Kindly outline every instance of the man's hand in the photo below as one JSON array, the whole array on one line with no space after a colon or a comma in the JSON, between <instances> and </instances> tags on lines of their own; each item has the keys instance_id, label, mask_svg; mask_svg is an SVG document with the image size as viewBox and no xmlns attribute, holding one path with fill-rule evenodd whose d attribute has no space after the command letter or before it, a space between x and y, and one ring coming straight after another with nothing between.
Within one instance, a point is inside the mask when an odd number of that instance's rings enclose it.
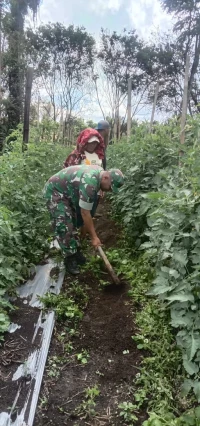
<instances>
[{"instance_id":1,"label":"man's hand","mask_svg":"<svg viewBox=\"0 0 200 426\"><path fill-rule=\"evenodd\" d=\"M96 249L97 249L97 247L102 245L100 240L97 236L93 238L92 238L91 242L93 247Z\"/></svg>"}]
</instances>

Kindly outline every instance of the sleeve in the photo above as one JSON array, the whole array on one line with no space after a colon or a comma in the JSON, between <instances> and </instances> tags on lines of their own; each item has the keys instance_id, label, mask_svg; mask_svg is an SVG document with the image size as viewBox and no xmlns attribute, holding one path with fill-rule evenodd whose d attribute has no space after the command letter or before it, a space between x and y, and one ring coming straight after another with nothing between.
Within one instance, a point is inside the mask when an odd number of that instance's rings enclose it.
<instances>
[{"instance_id":1,"label":"sleeve","mask_svg":"<svg viewBox=\"0 0 200 426\"><path fill-rule=\"evenodd\" d=\"M75 165L79 165L81 161L80 157L79 157L75 151L73 151L66 159L64 163L63 162L63 167L65 168Z\"/></svg>"},{"instance_id":2,"label":"sleeve","mask_svg":"<svg viewBox=\"0 0 200 426\"><path fill-rule=\"evenodd\" d=\"M81 178L79 189L79 204L80 208L91 211L98 191L99 191L99 181L98 176L87 173L84 173Z\"/></svg>"}]
</instances>

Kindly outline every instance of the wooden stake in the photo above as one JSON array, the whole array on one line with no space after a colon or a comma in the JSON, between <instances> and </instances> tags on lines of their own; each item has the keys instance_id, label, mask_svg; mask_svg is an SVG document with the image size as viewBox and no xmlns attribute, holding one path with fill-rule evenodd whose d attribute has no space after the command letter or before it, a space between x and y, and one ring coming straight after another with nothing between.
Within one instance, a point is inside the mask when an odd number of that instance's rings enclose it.
<instances>
[{"instance_id":1,"label":"wooden stake","mask_svg":"<svg viewBox=\"0 0 200 426\"><path fill-rule=\"evenodd\" d=\"M29 139L29 126L30 112L31 94L33 78L33 68L29 67L27 71L26 82L25 100L24 111L24 120L23 137L23 141L22 150L23 152L28 149L27 148L28 143Z\"/></svg>"},{"instance_id":2,"label":"wooden stake","mask_svg":"<svg viewBox=\"0 0 200 426\"><path fill-rule=\"evenodd\" d=\"M157 100L159 91L159 82L157 82L155 89L154 101L153 106L151 118L150 124L150 128L149 130L151 134L154 118L155 112Z\"/></svg>"},{"instance_id":3,"label":"wooden stake","mask_svg":"<svg viewBox=\"0 0 200 426\"><path fill-rule=\"evenodd\" d=\"M131 102L132 86L132 80L133 79L129 78L128 83L128 96L127 113L127 142L129 141L131 134Z\"/></svg>"},{"instance_id":4,"label":"wooden stake","mask_svg":"<svg viewBox=\"0 0 200 426\"><path fill-rule=\"evenodd\" d=\"M181 127L180 142L182 144L184 144L185 140L185 128L187 112L188 100L188 86L189 74L190 58L188 54L187 53L186 62L185 72L184 85L184 89L182 105Z\"/></svg>"}]
</instances>

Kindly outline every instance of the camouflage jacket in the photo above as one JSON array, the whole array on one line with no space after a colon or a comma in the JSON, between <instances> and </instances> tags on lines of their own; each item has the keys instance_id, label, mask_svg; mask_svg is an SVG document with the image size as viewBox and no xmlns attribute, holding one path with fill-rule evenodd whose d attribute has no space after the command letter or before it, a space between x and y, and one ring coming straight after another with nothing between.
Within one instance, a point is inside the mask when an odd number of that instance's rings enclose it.
<instances>
[{"instance_id":1,"label":"camouflage jacket","mask_svg":"<svg viewBox=\"0 0 200 426\"><path fill-rule=\"evenodd\" d=\"M93 204L95 200L97 194L100 189L100 173L104 170L99 166L76 165L64 169L59 172L50 178L46 184L44 190L44 196L47 200L51 200L57 202L58 199L61 203L66 198L69 200L71 205L75 208L80 207L86 210L92 210Z\"/></svg>"}]
</instances>

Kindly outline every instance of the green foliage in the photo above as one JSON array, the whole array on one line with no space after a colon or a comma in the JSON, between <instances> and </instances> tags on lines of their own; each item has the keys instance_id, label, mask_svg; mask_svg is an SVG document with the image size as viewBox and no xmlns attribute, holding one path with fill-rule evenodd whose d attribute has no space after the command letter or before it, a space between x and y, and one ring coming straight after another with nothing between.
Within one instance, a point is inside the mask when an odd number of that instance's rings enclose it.
<instances>
[{"instance_id":1,"label":"green foliage","mask_svg":"<svg viewBox=\"0 0 200 426\"><path fill-rule=\"evenodd\" d=\"M142 194L157 189L157 175L159 171L169 165L177 164L178 160L178 147L176 142L177 132L177 128L165 126L157 126L153 135L149 134L143 124L136 129L133 139L129 145L123 141L109 149L108 154L108 159L110 167L119 167L125 174L126 181L122 191L120 193L115 204L115 216L122 219L127 231L126 235L130 243L134 248L139 246L141 242L142 231L146 228L146 213L149 208L148 202L143 200Z\"/></svg>"},{"instance_id":2,"label":"green foliage","mask_svg":"<svg viewBox=\"0 0 200 426\"><path fill-rule=\"evenodd\" d=\"M180 396L185 397L191 390L195 394L197 401L200 401L200 384L199 380L200 368L200 322L199 318L200 304L199 299L200 255L200 229L199 225L200 217L200 173L199 162L200 148L193 137L199 119L195 120L190 120L186 135L186 141L180 167L178 167L178 134L172 123L167 126L160 126L153 135L146 135L145 139L127 144L120 144L109 149L110 155L110 164L120 167L126 174L126 181L123 189L113 203L114 214L126 226L126 241L134 252L138 247L147 253L155 270L155 276L152 288L148 290L148 295L158 299L163 311L163 316L167 315L170 324L176 333L176 342L181 351L182 357L182 364L186 373L181 373L180 355L178 355L179 366L176 370L180 372L181 380L185 375L185 379ZM142 335L138 343L144 347L144 340ZM161 361L163 372L165 367Z\"/></svg>"},{"instance_id":3,"label":"green foliage","mask_svg":"<svg viewBox=\"0 0 200 426\"><path fill-rule=\"evenodd\" d=\"M85 390L85 397L83 401L80 405L76 410L76 414L77 414L82 417L81 418L85 419L90 418L94 418L96 415L97 414L95 410L96 404L96 399L100 394L99 388L96 384L93 388L89 388Z\"/></svg>"},{"instance_id":4,"label":"green foliage","mask_svg":"<svg viewBox=\"0 0 200 426\"><path fill-rule=\"evenodd\" d=\"M77 359L80 363L84 365L87 364L89 357L89 355L87 351L86 350L82 350L82 352L76 355Z\"/></svg>"},{"instance_id":5,"label":"green foliage","mask_svg":"<svg viewBox=\"0 0 200 426\"><path fill-rule=\"evenodd\" d=\"M48 178L62 167L63 159L66 155L61 147L48 144L42 144L38 145L30 144L28 151L23 156L21 152L21 139L20 130L17 130L14 135L17 140L13 145L11 143L12 151L6 150L4 154L0 159L0 199L1 203L0 212L0 300L1 325L2 323L2 315L5 315L5 307L10 307L6 301L1 297L4 292L11 294L15 291L16 286L28 276L30 267L38 263L43 257L44 253L49 250L49 236L50 232L49 223L49 217L42 194L43 187ZM0 326L0 334L8 324L8 320L6 316L4 325Z\"/></svg>"},{"instance_id":6,"label":"green foliage","mask_svg":"<svg viewBox=\"0 0 200 426\"><path fill-rule=\"evenodd\" d=\"M51 309L53 309L56 314L58 321L67 321L69 324L73 322L74 323L81 318L82 318L82 314L78 306L75 302L72 297L69 297L63 294L56 295L49 293L48 294L41 298L41 300L44 304L46 308Z\"/></svg>"},{"instance_id":7,"label":"green foliage","mask_svg":"<svg viewBox=\"0 0 200 426\"><path fill-rule=\"evenodd\" d=\"M75 84L84 80L82 79L87 75L90 68L93 64L94 54L94 48L95 42L92 36L89 35L83 27L75 27L71 25L67 28L60 23L48 23L50 24L40 26L35 30L29 29L27 32L27 49L33 60L35 60L35 67L38 72L47 77L57 71L62 74L62 78L66 77L66 84L68 85Z\"/></svg>"},{"instance_id":8,"label":"green foliage","mask_svg":"<svg viewBox=\"0 0 200 426\"><path fill-rule=\"evenodd\" d=\"M127 249L109 250L107 254L108 258L114 267L118 274L122 274L130 283L129 295L134 305L135 318L135 322L138 328L137 333L131 338L137 343L137 348L146 352L146 356L144 356L137 374L133 390L134 405L139 409L144 405L148 404L149 409L161 414L169 410L175 411L184 409L185 400L182 401L180 397L180 388L183 377L183 373L181 365L181 355L179 350L174 344L174 336L169 323L169 313L165 311L158 301L150 298L146 294L154 278L155 272L153 265L148 255L143 254L138 257L132 258L127 247ZM124 247L127 244L123 242Z\"/></svg>"},{"instance_id":9,"label":"green foliage","mask_svg":"<svg viewBox=\"0 0 200 426\"><path fill-rule=\"evenodd\" d=\"M78 280L70 283L70 287L68 289L67 294L63 293L57 295L50 293L48 293L43 297L41 299L47 309L52 309L55 311L58 321L63 322L63 321L69 326L70 326L69 330L68 330L71 336L75 334L77 322L82 318L82 313L81 309L85 307L88 301L88 296L86 292L87 286L83 289L81 285L78 284ZM84 363L83 359L87 358L88 354L84 351L76 357L83 363Z\"/></svg>"},{"instance_id":10,"label":"green foliage","mask_svg":"<svg viewBox=\"0 0 200 426\"><path fill-rule=\"evenodd\" d=\"M120 413L120 417L122 417L126 424L130 424L132 425L138 421L138 419L134 413L137 408L137 406L132 404L133 403L128 402L124 402L120 404L119 405Z\"/></svg>"},{"instance_id":11,"label":"green foliage","mask_svg":"<svg viewBox=\"0 0 200 426\"><path fill-rule=\"evenodd\" d=\"M174 426L190 426L188 425L195 426L199 426L200 424L200 409L199 407L186 413L177 418L172 414L169 414L165 416L165 418L162 417L155 414L151 414L149 420L145 421L142 426L169 426L167 425Z\"/></svg>"}]
</instances>

